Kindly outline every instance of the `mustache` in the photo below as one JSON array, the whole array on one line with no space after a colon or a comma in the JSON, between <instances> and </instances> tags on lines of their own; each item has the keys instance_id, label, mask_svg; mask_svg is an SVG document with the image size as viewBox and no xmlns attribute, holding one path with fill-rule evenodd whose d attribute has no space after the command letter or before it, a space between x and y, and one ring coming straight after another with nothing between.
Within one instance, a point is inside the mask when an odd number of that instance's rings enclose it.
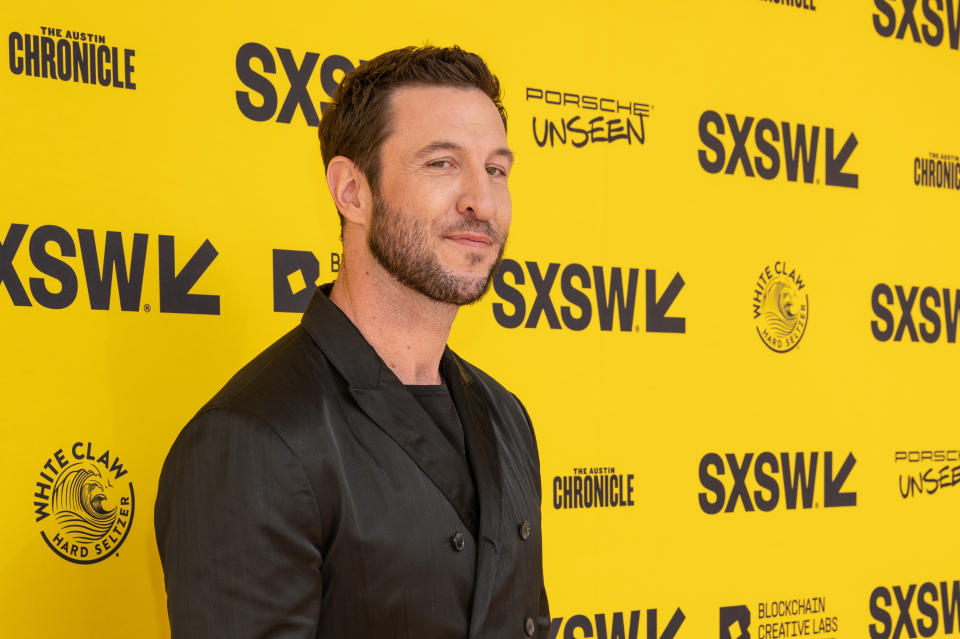
<instances>
[{"instance_id":1,"label":"mustache","mask_svg":"<svg viewBox=\"0 0 960 639\"><path fill-rule=\"evenodd\" d=\"M507 236L507 232L485 220L480 220L468 218L464 218L442 229L444 234L465 233L471 233L485 236L493 243L501 245L505 243Z\"/></svg>"}]
</instances>

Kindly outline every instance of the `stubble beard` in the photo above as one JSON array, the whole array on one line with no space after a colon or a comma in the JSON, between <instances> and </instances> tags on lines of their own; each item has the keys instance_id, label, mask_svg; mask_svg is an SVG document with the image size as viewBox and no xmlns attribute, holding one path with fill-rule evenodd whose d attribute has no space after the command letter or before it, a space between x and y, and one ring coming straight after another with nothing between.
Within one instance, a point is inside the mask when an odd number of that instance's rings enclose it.
<instances>
[{"instance_id":1,"label":"stubble beard","mask_svg":"<svg viewBox=\"0 0 960 639\"><path fill-rule=\"evenodd\" d=\"M407 217L398 209L392 206L377 193L373 197L373 207L371 224L367 239L370 251L380 265L400 283L436 301L460 306L472 304L480 300L489 288L501 261L507 234L486 221L466 218L444 230L445 233L466 232L482 234L490 238L499 248L497 257L485 277L467 277L459 276L444 269L431 245L429 228L421 221ZM468 258L471 265L479 264L484 258L480 253L469 253Z\"/></svg>"}]
</instances>

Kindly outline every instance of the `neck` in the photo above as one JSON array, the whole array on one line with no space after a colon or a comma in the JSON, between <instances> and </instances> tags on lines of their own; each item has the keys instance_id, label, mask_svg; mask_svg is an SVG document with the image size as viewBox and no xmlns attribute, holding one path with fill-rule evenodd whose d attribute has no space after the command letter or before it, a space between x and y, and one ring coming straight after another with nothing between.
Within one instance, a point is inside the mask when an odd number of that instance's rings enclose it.
<instances>
[{"instance_id":1,"label":"neck","mask_svg":"<svg viewBox=\"0 0 960 639\"><path fill-rule=\"evenodd\" d=\"M351 321L367 341L402 383L424 385L441 383L439 365L458 306L435 301L399 283L368 254L352 256L350 263L344 262L329 297Z\"/></svg>"}]
</instances>

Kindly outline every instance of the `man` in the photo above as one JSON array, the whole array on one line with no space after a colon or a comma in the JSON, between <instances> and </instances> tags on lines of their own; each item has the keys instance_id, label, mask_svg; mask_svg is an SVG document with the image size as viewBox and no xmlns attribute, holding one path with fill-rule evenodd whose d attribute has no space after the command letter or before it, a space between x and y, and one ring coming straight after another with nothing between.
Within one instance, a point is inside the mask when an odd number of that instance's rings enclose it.
<instances>
[{"instance_id":1,"label":"man","mask_svg":"<svg viewBox=\"0 0 960 639\"><path fill-rule=\"evenodd\" d=\"M547 636L549 621L541 561L539 461L530 420L516 397L444 346L457 309L481 298L501 257L512 213L507 180L512 164L498 82L479 57L456 48L427 48L391 51L363 64L345 78L319 129L329 189L341 217L344 257L336 283L319 288L298 326L242 369L186 427L172 447L161 474L155 520L173 637L286 637L413 638Z\"/></svg>"}]
</instances>

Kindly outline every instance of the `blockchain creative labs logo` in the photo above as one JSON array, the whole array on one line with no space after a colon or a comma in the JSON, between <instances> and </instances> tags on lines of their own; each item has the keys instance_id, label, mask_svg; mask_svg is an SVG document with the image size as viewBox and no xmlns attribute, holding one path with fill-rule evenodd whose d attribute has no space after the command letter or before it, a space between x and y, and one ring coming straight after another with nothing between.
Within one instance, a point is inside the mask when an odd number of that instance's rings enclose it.
<instances>
[{"instance_id":1,"label":"blockchain creative labs logo","mask_svg":"<svg viewBox=\"0 0 960 639\"><path fill-rule=\"evenodd\" d=\"M919 155L913 158L913 184L919 187L946 190L960 191L960 155L952 153L946 153L930 152L924 156Z\"/></svg>"},{"instance_id":2,"label":"blockchain creative labs logo","mask_svg":"<svg viewBox=\"0 0 960 639\"><path fill-rule=\"evenodd\" d=\"M634 473L618 472L614 466L584 466L573 468L571 474L554 476L552 484L553 488L553 507L558 510L563 509L580 509L630 507L635 506L634 489Z\"/></svg>"},{"instance_id":3,"label":"blockchain creative labs logo","mask_svg":"<svg viewBox=\"0 0 960 639\"><path fill-rule=\"evenodd\" d=\"M135 505L133 484L119 457L104 449L99 449L91 442L77 441L68 448L57 449L40 467L33 497L35 519L40 529L40 536L53 552L65 560L80 564L93 564L115 554L126 539L133 523Z\"/></svg>"},{"instance_id":4,"label":"blockchain creative labs logo","mask_svg":"<svg viewBox=\"0 0 960 639\"><path fill-rule=\"evenodd\" d=\"M273 312L304 313L320 280L321 263L318 255L311 251L303 250L273 249ZM334 275L339 272L342 261L342 254L337 252L329 252L330 274Z\"/></svg>"},{"instance_id":5,"label":"blockchain creative labs logo","mask_svg":"<svg viewBox=\"0 0 960 639\"><path fill-rule=\"evenodd\" d=\"M12 31L8 36L9 68L14 75L19 75L133 90L137 88L133 75L135 70L134 59L136 50L116 45L103 34L53 26L40 26L37 33Z\"/></svg>"},{"instance_id":6,"label":"blockchain creative labs logo","mask_svg":"<svg viewBox=\"0 0 960 639\"><path fill-rule=\"evenodd\" d=\"M899 494L905 500L929 497L944 494L945 489L960 485L960 449L942 449L940 450L900 450L894 452L894 459L899 475L898 480ZM953 490L946 493L953 494Z\"/></svg>"},{"instance_id":7,"label":"blockchain creative labs logo","mask_svg":"<svg viewBox=\"0 0 960 639\"><path fill-rule=\"evenodd\" d=\"M577 149L598 144L606 145L613 144L642 147L646 139L646 121L651 115L653 105L622 96L593 95L580 90L570 91L554 88L526 86L525 91L525 102L538 113L532 116L533 138L538 147L570 146Z\"/></svg>"},{"instance_id":8,"label":"blockchain creative labs logo","mask_svg":"<svg viewBox=\"0 0 960 639\"><path fill-rule=\"evenodd\" d=\"M784 353L793 349L798 345L806 330L809 317L809 301L805 283L796 268L788 265L785 261L776 261L761 270L754 287L752 300L753 316L756 332L765 345L775 352Z\"/></svg>"},{"instance_id":9,"label":"blockchain creative labs logo","mask_svg":"<svg viewBox=\"0 0 960 639\"><path fill-rule=\"evenodd\" d=\"M753 610L746 605L725 606L719 608L719 639L791 639L807 637L816 637L824 639L833 639L838 637L839 625L838 615L828 613L826 596L807 596L803 597L758 602Z\"/></svg>"}]
</instances>

